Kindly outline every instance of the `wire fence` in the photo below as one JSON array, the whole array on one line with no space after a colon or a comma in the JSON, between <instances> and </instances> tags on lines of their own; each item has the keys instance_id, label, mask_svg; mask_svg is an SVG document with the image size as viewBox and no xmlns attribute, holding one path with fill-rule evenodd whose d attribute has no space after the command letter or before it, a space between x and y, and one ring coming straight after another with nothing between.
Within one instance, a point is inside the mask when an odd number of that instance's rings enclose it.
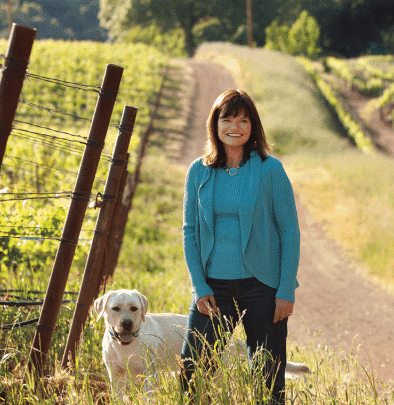
<instances>
[{"instance_id":1,"label":"wire fence","mask_svg":"<svg viewBox=\"0 0 394 405\"><path fill-rule=\"evenodd\" d=\"M51 150L57 150L67 153L82 155L86 146L103 149L105 144L92 144L85 135L75 134L46 126L31 123L26 120L15 119L12 128L10 141L16 139L21 142L33 142ZM8 187L0 191L0 203L19 202L25 202L35 200L46 202L50 200L68 199L74 197L73 191L31 192L8 192ZM70 88L75 90L95 92L103 97L116 97L117 93L106 90L100 86L82 83L71 82L27 72L25 76L33 86L32 81L37 80ZM59 237L25 234L27 228L23 226L23 233L15 232L21 227L0 224L0 238L14 238L27 241L40 241L49 240L60 241ZM33 176L36 175L36 171L32 171L32 165L36 168L41 168L59 172L65 175L70 175L71 179L62 181L71 182L75 181L76 173L54 165L44 164L16 156L4 155L6 159L15 160L26 166L25 171L31 171ZM76 120L83 120L91 123L92 120L72 114L59 108L54 108L29 102L19 98L19 102L34 108L47 111L52 115L56 113L71 117ZM111 154L102 150L101 159L106 162L111 162ZM27 227L36 231L43 232L53 231L53 228L35 227ZM84 197L97 201L97 193ZM113 127L120 129L119 124L109 123ZM104 180L98 179L97 184L104 184ZM79 241L91 241L91 239L80 238ZM7 231L3 228L11 228L15 227L13 231ZM4 72L4 65L0 65L0 70ZM0 59L6 56L0 53ZM14 166L10 163L10 167Z\"/></svg>"},{"instance_id":2,"label":"wire fence","mask_svg":"<svg viewBox=\"0 0 394 405\"><path fill-rule=\"evenodd\" d=\"M129 158L127 151L136 116L136 108L125 106L121 124L114 124L110 121L120 82L122 67L107 64L102 86L57 79L28 72L24 76L31 87L37 81L49 84L60 90L64 87L77 91L92 92L97 95L97 102L92 121L54 105L46 105L19 97L19 103L34 110L38 109L49 112L49 118L60 115L90 123L89 137L84 136L73 130L59 128L59 122L54 125L29 119L25 109L24 116L13 121L9 128L12 147L5 156L6 160L1 175L9 180L0 191L0 203L8 214L0 219L0 279L3 262L7 263L14 272L23 261L22 248L25 242L30 244L51 241L57 242L58 247L45 299L11 299L12 290L6 290L0 305L19 308L27 306L42 307L40 317L20 322L16 319L12 322L0 326L0 330L8 330L38 322L29 358L28 369L32 367L39 372L42 368L56 324L59 309L62 304L76 302L72 299L64 300L63 296L71 265L79 242L86 242L90 246L89 255L81 259L86 265L75 311L78 312L77 322L72 324L62 363L68 359L68 350L75 357L74 351L80 335L80 329L87 317L87 311L93 299L99 292L100 284L110 273L108 266L109 258L117 256L121 243L113 238L108 246L116 247L113 252L106 245L110 227L114 222L125 224L130 203L126 211L122 210L123 217L116 216L120 208L115 209L115 203L123 202L117 197L122 194L128 178L126 169ZM140 143L137 160L140 165L148 134L152 129L163 87L165 72L162 77L159 91L153 95L155 99L152 117L148 120L144 143ZM34 273L48 265L48 261L54 257L54 251L47 250L39 255L44 261L37 260L33 263L41 248L36 246L34 254L29 256L27 266L31 266ZM99 183L96 178L99 162L105 163L108 172L104 193L97 192L92 186ZM105 137L109 126L116 127L119 131L112 155L105 149ZM13 72L8 72L5 66L0 66L4 77L20 76L18 60L12 60ZM75 178L75 173L71 168L79 166L74 190L70 191L66 185L69 178ZM86 215L88 205L92 208L100 208L96 216ZM91 225L93 216L97 219L95 229L83 228L84 223ZM65 221L66 208L61 200L68 200L68 213ZM133 193L138 180L138 169L136 179L133 175ZM80 233L86 234L91 233L92 238L81 238ZM21 148L28 142L32 143L30 148ZM0 121L0 129L8 127ZM117 237L121 239L124 235L120 232ZM49 210L56 211L54 216ZM40 208L33 208L34 203ZM13 260L12 255L20 261ZM11 242L18 239L17 244Z\"/></svg>"}]
</instances>

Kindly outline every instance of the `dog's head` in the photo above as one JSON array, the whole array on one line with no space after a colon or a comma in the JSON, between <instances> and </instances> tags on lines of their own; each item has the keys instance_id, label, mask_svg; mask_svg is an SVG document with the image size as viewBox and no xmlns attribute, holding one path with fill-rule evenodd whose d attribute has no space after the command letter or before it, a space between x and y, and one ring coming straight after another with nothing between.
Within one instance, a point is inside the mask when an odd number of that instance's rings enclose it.
<instances>
[{"instance_id":1,"label":"dog's head","mask_svg":"<svg viewBox=\"0 0 394 405\"><path fill-rule=\"evenodd\" d=\"M94 305L94 310L98 316L97 321L103 316L107 327L116 339L123 344L129 344L137 336L141 324L145 319L145 315L148 308L148 299L136 290L119 290L115 291L110 291L101 297L95 300Z\"/></svg>"}]
</instances>

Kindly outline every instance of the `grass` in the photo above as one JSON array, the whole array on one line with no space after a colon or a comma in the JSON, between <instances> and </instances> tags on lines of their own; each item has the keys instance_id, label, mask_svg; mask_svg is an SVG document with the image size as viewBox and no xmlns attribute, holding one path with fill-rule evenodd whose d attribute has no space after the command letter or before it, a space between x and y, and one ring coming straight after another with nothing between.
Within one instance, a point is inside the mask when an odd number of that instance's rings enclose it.
<instances>
[{"instance_id":1,"label":"grass","mask_svg":"<svg viewBox=\"0 0 394 405\"><path fill-rule=\"evenodd\" d=\"M344 131L302 66L295 58L278 52L219 43L202 44L195 57L221 63L232 71L238 82L255 100L268 138L274 145L274 153L280 156L296 190L304 204L313 215L326 229L328 234L352 256L375 282L389 290L394 291L394 230L390 224L394 215L394 164L393 160L376 153L371 156L358 152L347 137Z\"/></svg>"},{"instance_id":2,"label":"grass","mask_svg":"<svg viewBox=\"0 0 394 405\"><path fill-rule=\"evenodd\" d=\"M130 213L119 265L111 283L107 285L107 289L136 288L149 298L151 312L172 312L187 313L191 294L191 288L182 253L182 202L185 168L170 163L165 145L173 145L169 139L163 140L163 149L158 148L156 133L154 146L150 148L142 168L142 176ZM101 359L101 341L103 333L103 321L96 322L93 313L89 317L77 355L78 363L72 373L60 370L60 362L74 308L74 304L65 304L62 308L46 366L50 376L44 379L36 390L31 384L22 381L34 330L33 326L9 331L0 331L0 401L7 395L7 404L60 404L75 405L118 404L111 395L106 371ZM288 404L306 405L319 404L341 405L372 404L389 404L394 402L393 387L378 382L372 367L368 369L360 369L357 362L357 349L349 353L334 351L325 345L317 346L312 338L305 347L300 347L289 341L288 345L289 361L307 363L313 372L304 378L288 381L287 390ZM207 392L212 392L214 403L223 404L251 405L252 384L246 363L237 357L231 360L233 366L219 362L221 375L220 379L202 372L198 377L201 398L205 397ZM332 168L323 166L317 157L296 155L285 161L288 168L293 161L294 173L308 173L309 184L330 178ZM157 388L153 395L153 404L182 404L177 378L167 370L155 377ZM6 306L0 314L0 325L33 317L37 314L38 309L15 309ZM143 403L143 394L139 387L131 387L130 398L134 404ZM371 182L376 194L385 193L385 188ZM81 276L71 271L70 280L76 283ZM171 108L179 108L175 98ZM338 177L338 182L346 180L346 175ZM174 88L173 95L177 94L178 88ZM362 183L362 176L355 186ZM169 108L165 113L172 114Z\"/></svg>"}]
</instances>

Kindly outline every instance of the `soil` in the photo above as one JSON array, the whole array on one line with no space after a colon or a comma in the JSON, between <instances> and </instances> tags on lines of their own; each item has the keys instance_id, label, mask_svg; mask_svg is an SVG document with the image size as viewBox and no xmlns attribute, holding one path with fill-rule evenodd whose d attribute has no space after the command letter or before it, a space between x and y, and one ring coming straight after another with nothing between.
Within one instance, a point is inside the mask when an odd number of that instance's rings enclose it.
<instances>
[{"instance_id":1,"label":"soil","mask_svg":"<svg viewBox=\"0 0 394 405\"><path fill-rule=\"evenodd\" d=\"M335 242L326 237L324 230L310 215L307 208L301 204L296 193L297 207L301 232L301 256L298 277L300 285L296 292L296 302L294 312L289 321L289 339L299 345L326 345L336 350L350 354L352 349L358 357L358 364L371 371L371 360L379 380L386 383L394 379L394 296L382 290L366 278L360 268L348 257ZM230 73L223 66L191 59L182 61L192 73L194 91L192 97L187 100L191 103L190 114L187 127L187 140L178 163L188 165L196 158L202 155L206 137L205 123L214 100L222 92L230 88L236 88L236 84ZM392 148L393 142L388 142L386 149ZM317 365L309 364L313 370Z\"/></svg>"}]
</instances>

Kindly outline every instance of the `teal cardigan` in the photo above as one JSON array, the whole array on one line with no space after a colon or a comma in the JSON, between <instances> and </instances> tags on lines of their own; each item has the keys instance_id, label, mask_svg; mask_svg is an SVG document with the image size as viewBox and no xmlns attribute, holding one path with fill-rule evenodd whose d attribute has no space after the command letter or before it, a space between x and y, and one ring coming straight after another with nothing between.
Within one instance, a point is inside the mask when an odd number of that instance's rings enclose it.
<instances>
[{"instance_id":1,"label":"teal cardigan","mask_svg":"<svg viewBox=\"0 0 394 405\"><path fill-rule=\"evenodd\" d=\"M241 187L240 207L239 214L241 234L241 246L244 264L255 277L265 284L278 290L275 297L295 302L295 290L299 285L296 277L299 263L300 247L300 233L293 191L289 180L280 161L269 155L264 162L256 152L252 152L250 158L247 162ZM200 157L191 164L186 175L183 214L183 245L185 258L194 291L198 298L214 293L206 282L206 266L214 244L214 227L213 198L216 169L204 166Z\"/></svg>"}]
</instances>

